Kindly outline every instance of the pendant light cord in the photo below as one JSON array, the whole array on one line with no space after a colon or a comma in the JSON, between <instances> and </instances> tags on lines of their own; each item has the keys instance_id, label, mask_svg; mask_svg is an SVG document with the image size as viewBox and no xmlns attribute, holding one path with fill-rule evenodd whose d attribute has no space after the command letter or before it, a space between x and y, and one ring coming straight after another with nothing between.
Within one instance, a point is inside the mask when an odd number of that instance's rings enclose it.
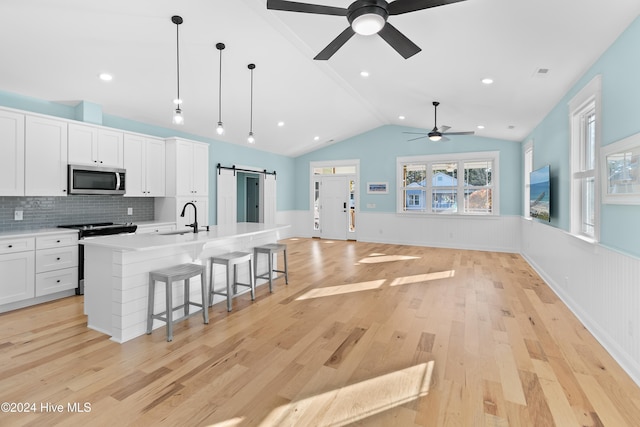
<instances>
[{"instance_id":1,"label":"pendant light cord","mask_svg":"<svg viewBox=\"0 0 640 427\"><path fill-rule=\"evenodd\" d=\"M251 92L250 99L250 132L252 132L252 122L253 102L253 67L251 70L251 85L250 94Z\"/></svg>"},{"instance_id":2,"label":"pendant light cord","mask_svg":"<svg viewBox=\"0 0 640 427\"><path fill-rule=\"evenodd\" d=\"M219 47L219 75L219 122L221 122L221 93L222 65L222 51L223 47Z\"/></svg>"},{"instance_id":3,"label":"pendant light cord","mask_svg":"<svg viewBox=\"0 0 640 427\"><path fill-rule=\"evenodd\" d=\"M177 99L180 100L180 74L179 53L179 25L177 22L176 27L176 41L177 63Z\"/></svg>"}]
</instances>

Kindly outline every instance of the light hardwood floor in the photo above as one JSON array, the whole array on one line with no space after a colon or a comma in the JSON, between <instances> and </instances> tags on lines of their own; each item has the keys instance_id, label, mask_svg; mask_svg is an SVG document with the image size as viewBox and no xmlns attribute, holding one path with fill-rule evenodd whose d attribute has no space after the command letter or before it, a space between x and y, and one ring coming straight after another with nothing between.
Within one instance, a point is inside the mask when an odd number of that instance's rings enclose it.
<instances>
[{"instance_id":1,"label":"light hardwood floor","mask_svg":"<svg viewBox=\"0 0 640 427\"><path fill-rule=\"evenodd\" d=\"M0 402L35 404L37 413L0 413L0 425L207 426L331 426L354 425L393 426L640 426L640 390L518 254L512 254L307 239L288 239L290 279L288 287L282 278L275 283L273 295L266 286L259 286L255 303L245 293L234 300L234 310L227 314L224 302L212 307L210 325L203 325L197 315L176 326L172 343L165 342L164 328L121 345L109 341L105 335L87 329L80 296L0 315ZM69 411L74 403L86 412ZM50 412L60 404L63 412Z\"/></svg>"}]
</instances>

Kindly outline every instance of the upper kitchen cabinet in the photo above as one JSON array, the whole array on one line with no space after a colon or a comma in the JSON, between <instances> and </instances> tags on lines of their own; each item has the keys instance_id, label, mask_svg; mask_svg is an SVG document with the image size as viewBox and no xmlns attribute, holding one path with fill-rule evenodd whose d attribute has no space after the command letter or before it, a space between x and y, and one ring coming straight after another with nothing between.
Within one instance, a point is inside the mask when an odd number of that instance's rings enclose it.
<instances>
[{"instance_id":1,"label":"upper kitchen cabinet","mask_svg":"<svg viewBox=\"0 0 640 427\"><path fill-rule=\"evenodd\" d=\"M67 121L27 115L25 119L25 196L67 196Z\"/></svg>"},{"instance_id":2,"label":"upper kitchen cabinet","mask_svg":"<svg viewBox=\"0 0 640 427\"><path fill-rule=\"evenodd\" d=\"M162 139L147 137L142 135L130 134L124 134L124 167L126 170L126 192L125 196L146 197L163 197L165 194L165 141Z\"/></svg>"},{"instance_id":3,"label":"upper kitchen cabinet","mask_svg":"<svg viewBox=\"0 0 640 427\"><path fill-rule=\"evenodd\" d=\"M0 196L24 196L24 156L25 152L24 145L24 124L25 120L24 115L6 111L0 111L0 151L2 154L0 157Z\"/></svg>"},{"instance_id":4,"label":"upper kitchen cabinet","mask_svg":"<svg viewBox=\"0 0 640 427\"><path fill-rule=\"evenodd\" d=\"M166 140L167 165L166 170L167 174L166 179L167 186L166 191L166 196L208 196L208 188L209 144L184 140L177 138L172 138Z\"/></svg>"},{"instance_id":5,"label":"upper kitchen cabinet","mask_svg":"<svg viewBox=\"0 0 640 427\"><path fill-rule=\"evenodd\" d=\"M124 163L123 146L123 133L116 131L93 126L70 123L68 133L68 160L70 164L89 164L99 166L123 168Z\"/></svg>"}]
</instances>

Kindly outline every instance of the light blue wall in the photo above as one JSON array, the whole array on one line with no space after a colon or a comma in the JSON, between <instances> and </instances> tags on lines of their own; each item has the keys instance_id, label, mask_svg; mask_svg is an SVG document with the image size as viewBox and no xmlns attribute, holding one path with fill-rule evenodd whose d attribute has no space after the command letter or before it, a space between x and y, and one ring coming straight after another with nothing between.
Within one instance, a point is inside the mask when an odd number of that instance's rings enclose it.
<instances>
[{"instance_id":1,"label":"light blue wall","mask_svg":"<svg viewBox=\"0 0 640 427\"><path fill-rule=\"evenodd\" d=\"M240 165L277 172L276 188L277 196L276 210L280 211L291 210L294 206L294 160L289 157L273 154L251 147L223 142L213 139L178 131L174 129L159 127L115 116L102 114L102 125L126 131L136 132L164 138L175 136L197 141L209 143L210 147L209 164L210 162L209 223L216 224L216 206L217 164L220 163L224 166ZM86 109L56 103L6 92L0 90L0 105L21 110L73 120L82 120ZM96 108L101 108L95 104L89 104L91 108L91 117L95 119L97 113Z\"/></svg>"},{"instance_id":2,"label":"light blue wall","mask_svg":"<svg viewBox=\"0 0 640 427\"><path fill-rule=\"evenodd\" d=\"M457 136L446 142L431 143L427 138L408 142L409 137L403 131L421 131L414 128L386 125L300 157L296 158L296 181L295 194L296 210L310 210L309 191L310 179L309 168L310 162L331 160L360 159L360 200L359 207L361 211L396 212L396 158L404 156L489 151L500 151L500 214L505 215L519 215L521 211L520 206L522 181L521 162L521 145L517 142L500 140L475 136ZM366 182L387 181L391 190L385 195L372 195L366 193ZM374 209L367 208L367 204L376 204Z\"/></svg>"},{"instance_id":3,"label":"light blue wall","mask_svg":"<svg viewBox=\"0 0 640 427\"><path fill-rule=\"evenodd\" d=\"M603 147L640 131L640 18L637 18L580 79L536 128L526 140L533 139L534 145L534 169L549 163L555 176L555 183L552 179L552 218L551 225L566 230L570 230L570 139L568 102L594 77L599 74L602 76L602 115L601 134ZM602 245L636 256L640 256L640 206L601 204L601 227L600 240Z\"/></svg>"}]
</instances>

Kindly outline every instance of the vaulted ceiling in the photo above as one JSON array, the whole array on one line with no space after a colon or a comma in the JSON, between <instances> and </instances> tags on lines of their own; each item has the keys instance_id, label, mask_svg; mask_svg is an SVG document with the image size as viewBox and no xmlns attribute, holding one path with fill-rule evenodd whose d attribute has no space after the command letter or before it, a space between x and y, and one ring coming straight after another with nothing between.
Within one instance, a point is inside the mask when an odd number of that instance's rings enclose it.
<instances>
[{"instance_id":1,"label":"vaulted ceiling","mask_svg":"<svg viewBox=\"0 0 640 427\"><path fill-rule=\"evenodd\" d=\"M266 10L266 0L106 0L1 0L0 9L4 21L0 27L0 90L70 105L82 100L102 105L103 113L245 146L250 126L250 63L254 63L253 129L256 137L255 148L289 156L299 155L388 123L430 130L434 125L432 101L439 101L438 124L451 126L451 131L473 130L479 135L521 142L598 57L640 13L638 0L469 0L388 18L390 22L423 50L406 60L378 36L354 36L328 61L313 61L313 57L349 25L345 17ZM176 89L176 26L170 21L173 15L181 15L185 22L180 27L180 90L186 124L178 128L171 120ZM218 41L227 45L222 54L222 111L218 110L219 60ZM214 132L220 112L227 132L221 137ZM318 0L318 4L347 7L351 1ZM112 82L102 82L97 76L104 71L113 75ZM480 81L487 77L495 82L489 86Z\"/></svg>"}]
</instances>

